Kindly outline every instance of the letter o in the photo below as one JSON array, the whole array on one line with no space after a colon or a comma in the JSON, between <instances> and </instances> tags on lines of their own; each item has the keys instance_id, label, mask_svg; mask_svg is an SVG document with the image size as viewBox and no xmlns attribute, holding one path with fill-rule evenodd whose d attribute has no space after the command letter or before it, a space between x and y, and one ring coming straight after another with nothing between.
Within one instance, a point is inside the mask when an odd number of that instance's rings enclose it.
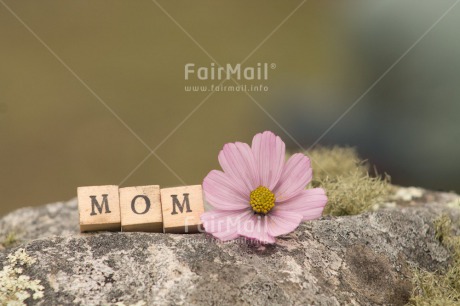
<instances>
[{"instance_id":1,"label":"letter o","mask_svg":"<svg viewBox=\"0 0 460 306\"><path fill-rule=\"evenodd\" d=\"M141 215L146 213L149 211L151 204L151 203L148 197L144 195L138 195L134 197L131 203L131 208L134 213L139 214ZM142 212L138 212L136 209L136 200L139 198L143 198L145 201L146 206L144 211Z\"/></svg>"}]
</instances>

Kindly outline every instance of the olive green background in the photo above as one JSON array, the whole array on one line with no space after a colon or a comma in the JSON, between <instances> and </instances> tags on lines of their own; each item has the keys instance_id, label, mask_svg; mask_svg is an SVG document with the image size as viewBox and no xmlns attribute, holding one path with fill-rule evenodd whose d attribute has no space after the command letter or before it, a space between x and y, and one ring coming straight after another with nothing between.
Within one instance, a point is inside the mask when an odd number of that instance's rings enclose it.
<instances>
[{"instance_id":1,"label":"olive green background","mask_svg":"<svg viewBox=\"0 0 460 306\"><path fill-rule=\"evenodd\" d=\"M1 195L0 214L25 206L74 198L77 186L115 184L125 186L159 184L164 187L186 184L199 184L210 170L218 168L217 156L224 143L235 141L250 142L255 133L271 129L285 140L290 150L300 150L296 143L307 149L363 94L363 98L318 143L325 145L354 145L382 171L390 173L395 183L447 190L460 190L458 178L460 91L459 39L460 7L455 7L386 74L388 70L455 1L201 1L19 1L4 0L0 5L0 189ZM185 92L184 85L218 84L218 81L184 81L184 65L209 66L213 62L206 53L222 64L237 64L252 53L245 64L274 63L276 68L269 71L268 92L234 93ZM159 145L158 150L133 172L150 151ZM259 81L240 81L245 84L259 84ZM369 87L385 73L374 87ZM10 8L20 21L4 5Z\"/></svg>"}]
</instances>

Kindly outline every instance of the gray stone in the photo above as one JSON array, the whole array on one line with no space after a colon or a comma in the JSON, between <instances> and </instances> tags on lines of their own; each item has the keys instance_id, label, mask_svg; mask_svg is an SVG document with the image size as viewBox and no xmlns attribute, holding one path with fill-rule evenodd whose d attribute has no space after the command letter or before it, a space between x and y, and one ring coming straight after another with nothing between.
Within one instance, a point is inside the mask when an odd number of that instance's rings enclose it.
<instances>
[{"instance_id":1,"label":"gray stone","mask_svg":"<svg viewBox=\"0 0 460 306\"><path fill-rule=\"evenodd\" d=\"M22 208L0 219L0 242L10 233L15 233L19 241L16 246L0 250L0 270L8 265L8 255L22 249L36 262L24 268L23 274L43 285L43 297L36 300L27 299L25 303L43 305L89 305L112 304L125 305L160 304L227 305L242 304L265 305L299 305L388 304L401 305L406 303L411 293L411 266L433 271L447 265L451 255L435 238L433 220L445 211L457 220L460 216L457 194L425 192L414 199L401 189L399 195L376 211L356 216L330 217L304 223L294 232L278 239L275 245L260 246L243 240L220 243L204 234L108 233L79 234L77 200L52 204L37 208Z\"/></svg>"}]
</instances>

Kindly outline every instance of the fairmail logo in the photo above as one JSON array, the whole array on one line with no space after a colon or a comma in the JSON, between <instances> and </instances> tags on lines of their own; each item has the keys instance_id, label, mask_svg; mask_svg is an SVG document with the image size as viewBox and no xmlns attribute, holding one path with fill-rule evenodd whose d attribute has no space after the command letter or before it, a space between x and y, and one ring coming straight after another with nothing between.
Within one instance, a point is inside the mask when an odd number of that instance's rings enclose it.
<instances>
[{"instance_id":1,"label":"fairmail logo","mask_svg":"<svg viewBox=\"0 0 460 306\"><path fill-rule=\"evenodd\" d=\"M236 80L246 80L250 81L255 80L261 81L264 80L268 80L269 75L269 71L276 68L276 64L272 63L259 63L255 66L243 66L239 63L233 65L228 63L222 66L219 66L212 62L209 66L198 66L193 63L188 63L184 65L185 80L210 80L214 81L235 79Z\"/></svg>"}]
</instances>

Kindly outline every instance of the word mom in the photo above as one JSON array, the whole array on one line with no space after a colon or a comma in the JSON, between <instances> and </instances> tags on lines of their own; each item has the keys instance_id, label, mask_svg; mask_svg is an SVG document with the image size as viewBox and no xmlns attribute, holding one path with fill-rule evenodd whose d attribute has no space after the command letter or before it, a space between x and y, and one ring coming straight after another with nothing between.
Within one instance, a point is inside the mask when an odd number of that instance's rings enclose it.
<instances>
[{"instance_id":1,"label":"word mom","mask_svg":"<svg viewBox=\"0 0 460 306\"><path fill-rule=\"evenodd\" d=\"M80 232L99 231L132 231L178 233L187 233L198 232L202 225L200 217L204 210L203 194L201 185L188 186L162 189L157 185L130 187L120 188L116 185L77 187L80 227Z\"/></svg>"}]
</instances>

